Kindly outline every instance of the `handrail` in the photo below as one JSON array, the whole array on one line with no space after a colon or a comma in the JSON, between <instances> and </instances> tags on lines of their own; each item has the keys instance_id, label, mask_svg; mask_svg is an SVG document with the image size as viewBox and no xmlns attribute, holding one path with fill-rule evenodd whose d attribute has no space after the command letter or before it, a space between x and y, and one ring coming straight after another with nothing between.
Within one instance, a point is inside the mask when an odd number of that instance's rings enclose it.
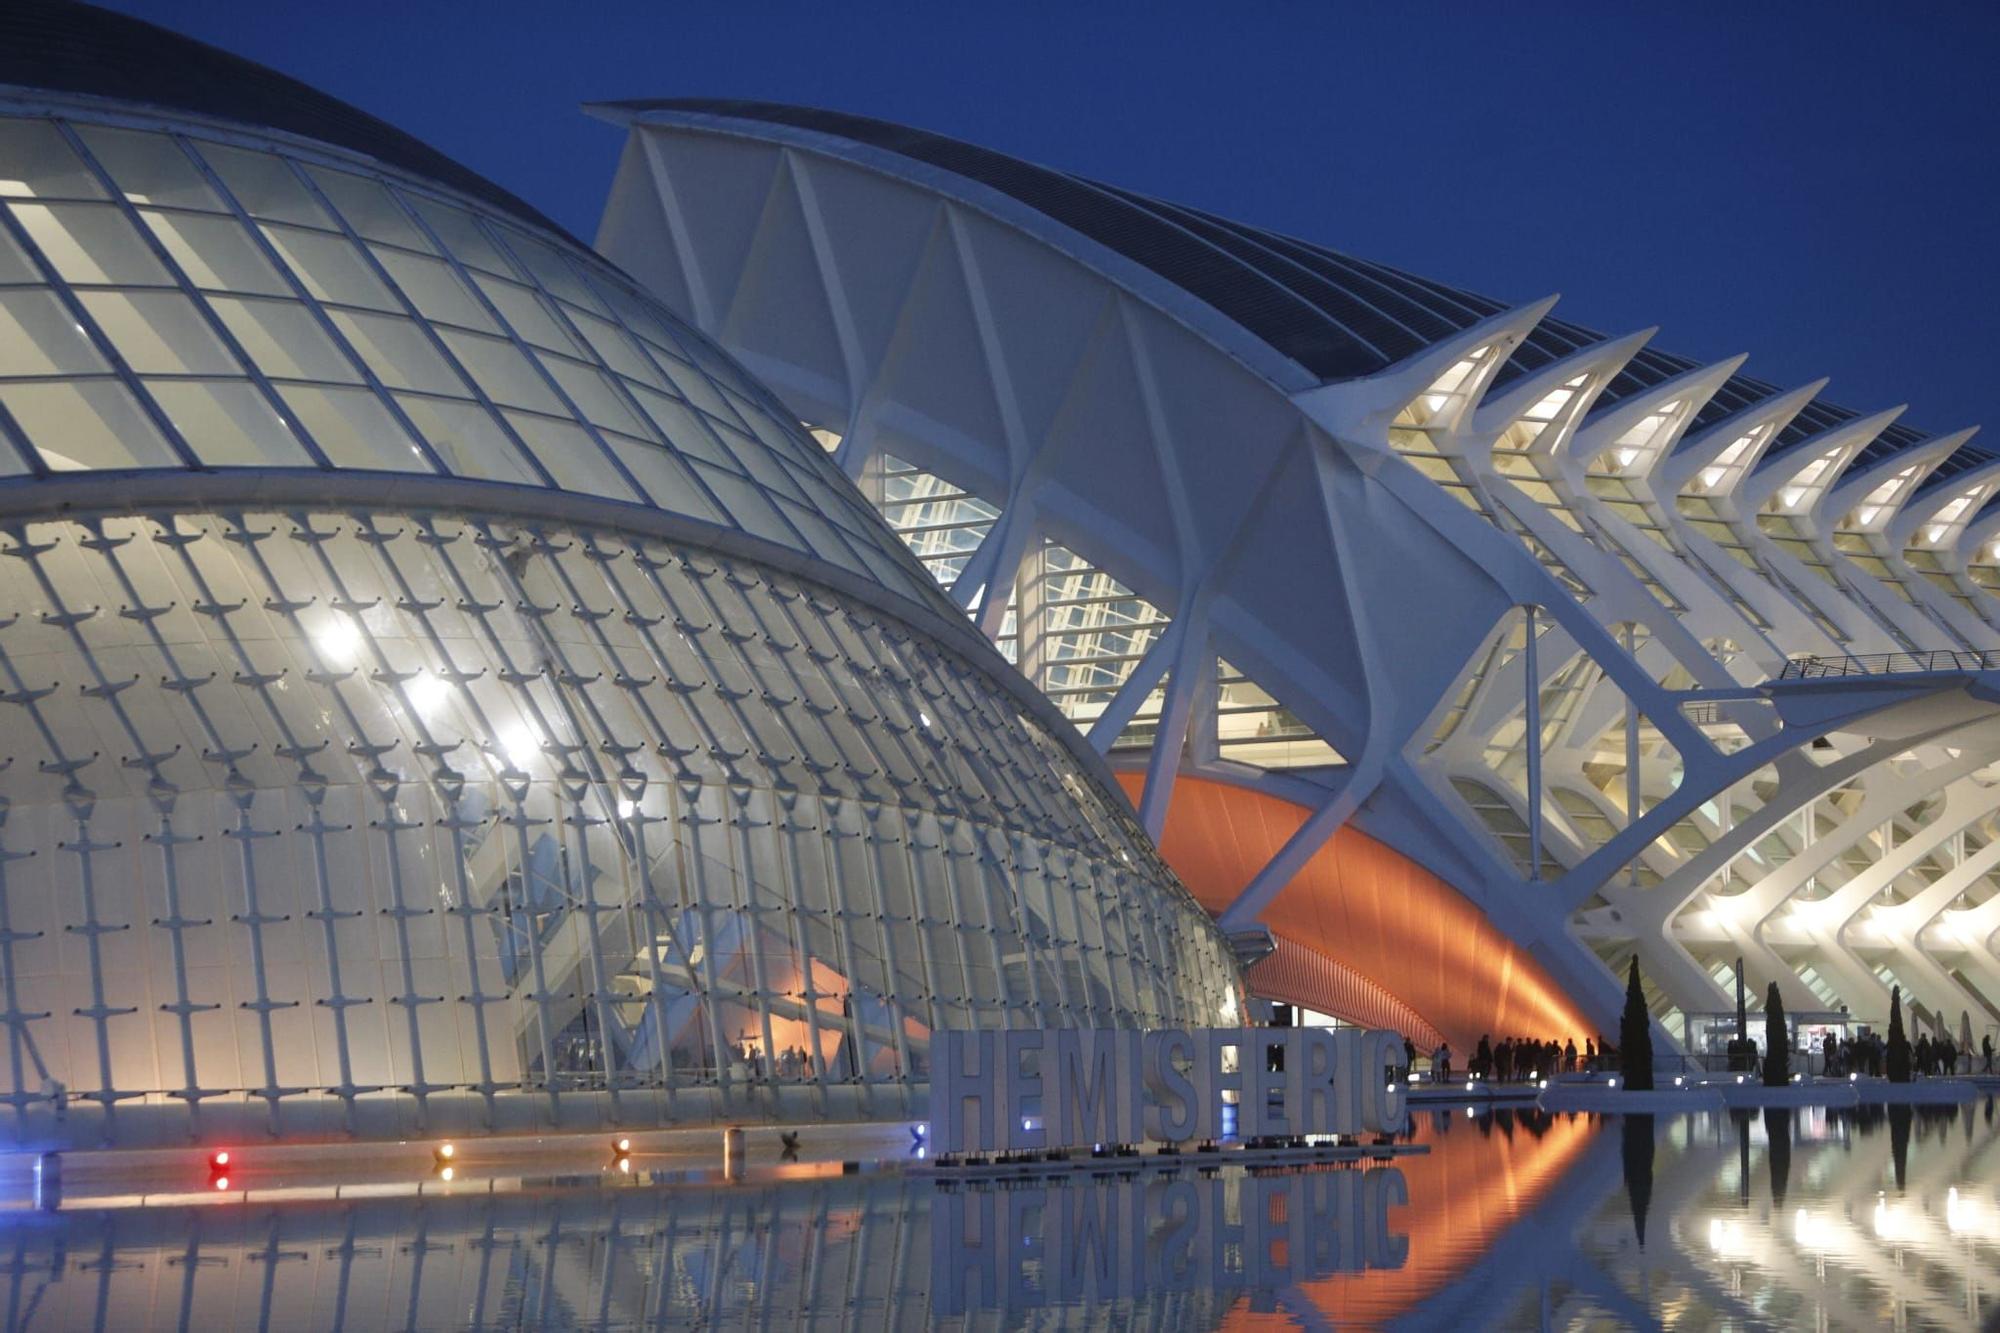
<instances>
[{"instance_id":1,"label":"handrail","mask_svg":"<svg viewBox=\"0 0 2000 1333\"><path fill-rule=\"evenodd\" d=\"M1936 650L1920 652L1902 652L1830 657L1805 654L1788 660L1776 679L1781 681L1860 676L2000 670L2000 651Z\"/></svg>"}]
</instances>

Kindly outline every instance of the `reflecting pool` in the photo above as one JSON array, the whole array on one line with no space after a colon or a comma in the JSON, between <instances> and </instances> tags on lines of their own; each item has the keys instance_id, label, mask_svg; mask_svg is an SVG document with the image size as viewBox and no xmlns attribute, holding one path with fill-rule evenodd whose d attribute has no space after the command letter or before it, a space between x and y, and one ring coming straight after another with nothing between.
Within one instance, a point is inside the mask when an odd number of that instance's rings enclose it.
<instances>
[{"instance_id":1,"label":"reflecting pool","mask_svg":"<svg viewBox=\"0 0 2000 1333\"><path fill-rule=\"evenodd\" d=\"M464 1159L448 1178L298 1183L275 1177L225 1201L167 1194L80 1197L56 1212L9 1211L0 1248L8 1329L865 1328L1549 1327L1981 1328L2000 1311L2000 1146L1992 1100L1963 1107L1610 1118L1523 1111L1420 1111L1408 1139L1429 1152L1352 1165L1281 1169L1146 1170L972 1186L897 1166L750 1158L736 1178L647 1159L501 1172Z\"/></svg>"}]
</instances>

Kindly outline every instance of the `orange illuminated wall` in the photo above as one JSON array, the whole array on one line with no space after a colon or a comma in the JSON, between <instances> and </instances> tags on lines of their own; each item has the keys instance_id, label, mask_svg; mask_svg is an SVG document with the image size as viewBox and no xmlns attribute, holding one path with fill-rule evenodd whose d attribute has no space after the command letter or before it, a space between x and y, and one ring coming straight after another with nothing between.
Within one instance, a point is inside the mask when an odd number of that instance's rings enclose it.
<instances>
[{"instance_id":1,"label":"orange illuminated wall","mask_svg":"<svg viewBox=\"0 0 2000 1333\"><path fill-rule=\"evenodd\" d=\"M1598 1032L1536 961L1491 924L1479 908L1440 878L1398 852L1351 827L1343 827L1318 851L1261 916L1274 935L1325 958L1390 994L1450 1041L1462 1061L1481 1035L1574 1039L1579 1049ZM1182 774L1176 780L1160 846L1167 859L1204 906L1216 914L1225 908L1301 826L1310 813L1305 807L1233 784ZM1136 801L1143 773L1123 771L1116 776Z\"/></svg>"}]
</instances>

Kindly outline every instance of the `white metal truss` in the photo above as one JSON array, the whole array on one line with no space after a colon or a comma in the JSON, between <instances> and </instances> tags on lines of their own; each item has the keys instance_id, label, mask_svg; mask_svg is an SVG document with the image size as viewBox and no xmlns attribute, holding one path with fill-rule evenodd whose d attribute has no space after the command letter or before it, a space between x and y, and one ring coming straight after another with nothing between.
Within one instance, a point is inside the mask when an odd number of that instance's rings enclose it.
<instances>
[{"instance_id":1,"label":"white metal truss","mask_svg":"<svg viewBox=\"0 0 2000 1333\"><path fill-rule=\"evenodd\" d=\"M1167 619L1087 730L1101 752L1148 719L1141 821L1158 833L1177 773L1197 772L1305 800L1318 811L1222 917L1245 926L1334 830L1350 820L1460 888L1608 1027L1620 992L1605 964L1640 956L1660 1018L1724 1008L1737 955L1799 1010L1847 1006L1861 1021L1884 1019L1893 983L1939 1022L2000 1026L2000 885L1981 825L2000 811L2000 790L1978 776L2000 757L1983 672L2000 649L1999 467L1973 468L1925 485L1971 432L1862 456L1901 409L1788 432L1822 383L1704 415L1742 360L1691 370L1600 407L1601 395L1652 333L1595 343L1493 389L1500 368L1553 302L1498 313L1375 374L1324 384L1178 285L988 185L837 135L703 110L608 110L632 130L598 244L751 366L806 423L835 434L850 472L892 455L998 514L959 567L952 590L990 635L1018 608L1021 569L1043 542L1058 542ZM1233 761L1218 740L1212 663L1229 662L1329 751L1300 766ZM1938 668L1873 679L1874 691L1804 679L1765 689L1799 655L1857 660L1889 654L1873 665Z\"/></svg>"}]
</instances>

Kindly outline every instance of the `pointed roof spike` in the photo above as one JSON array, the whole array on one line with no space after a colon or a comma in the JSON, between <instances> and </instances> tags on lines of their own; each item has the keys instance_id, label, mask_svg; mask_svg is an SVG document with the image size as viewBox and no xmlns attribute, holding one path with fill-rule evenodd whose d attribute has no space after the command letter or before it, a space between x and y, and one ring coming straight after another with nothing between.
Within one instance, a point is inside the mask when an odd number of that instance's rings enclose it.
<instances>
[{"instance_id":1,"label":"pointed roof spike","mask_svg":"<svg viewBox=\"0 0 2000 1333\"><path fill-rule=\"evenodd\" d=\"M1694 367L1641 392L1629 396L1592 414L1575 434L1569 452L1575 465L1586 466L1622 435L1666 403L1687 400L1672 437L1654 444L1664 454L1698 411L1745 364L1748 354L1739 354L1705 366Z\"/></svg>"},{"instance_id":2,"label":"pointed roof spike","mask_svg":"<svg viewBox=\"0 0 2000 1333\"><path fill-rule=\"evenodd\" d=\"M1962 527L1976 517L1980 509L2000 488L2000 458L1990 458L1917 493L1913 491L1909 499L1900 505L1888 524L1887 537L1898 550L1911 544L1919 529L1935 524L1940 514L1962 498L1972 496L1971 502L1948 522ZM1963 433L1969 438L1973 429Z\"/></svg>"},{"instance_id":3,"label":"pointed roof spike","mask_svg":"<svg viewBox=\"0 0 2000 1333\"><path fill-rule=\"evenodd\" d=\"M1480 432L1500 432L1549 394L1581 373L1597 371L1597 382L1587 389L1588 401L1571 409L1578 418L1588 414L1592 402L1640 349L1658 332L1658 325L1619 337L1586 346L1513 381L1501 395L1481 404L1473 416L1473 428Z\"/></svg>"},{"instance_id":4,"label":"pointed roof spike","mask_svg":"<svg viewBox=\"0 0 2000 1333\"><path fill-rule=\"evenodd\" d=\"M1817 473L1812 487L1820 493L1834 485L1860 452L1907 411L1907 403L1831 426L1791 445L1775 456L1767 449L1764 459L1738 486L1735 497L1745 512L1757 509L1832 450L1840 450L1840 456Z\"/></svg>"},{"instance_id":5,"label":"pointed roof spike","mask_svg":"<svg viewBox=\"0 0 2000 1333\"><path fill-rule=\"evenodd\" d=\"M1476 374L1457 387L1463 398L1447 425L1455 427L1477 406L1492 378L1511 352L1558 301L1559 293L1500 313L1438 342L1373 376L1324 384L1292 396L1295 404L1327 431L1347 439L1380 438L1394 417L1454 367L1483 348L1499 343L1501 354L1486 357Z\"/></svg>"},{"instance_id":6,"label":"pointed roof spike","mask_svg":"<svg viewBox=\"0 0 2000 1333\"><path fill-rule=\"evenodd\" d=\"M1810 512L1815 523L1828 528L1833 526L1878 488L1907 469L1914 469L1914 476L1882 506L1886 512L1875 516L1870 526L1879 526L1912 497L1924 478L1977 432L1975 427L1922 441L1858 470L1851 470L1843 476L1840 484L1824 494Z\"/></svg>"},{"instance_id":7,"label":"pointed roof spike","mask_svg":"<svg viewBox=\"0 0 2000 1333\"><path fill-rule=\"evenodd\" d=\"M1655 463L1654 482L1656 490L1677 494L1745 437L1758 437L1748 454L1728 460L1731 485L1748 471L1786 425L1830 383L1825 377L1749 405L1691 437L1684 437L1676 447L1662 455Z\"/></svg>"}]
</instances>

